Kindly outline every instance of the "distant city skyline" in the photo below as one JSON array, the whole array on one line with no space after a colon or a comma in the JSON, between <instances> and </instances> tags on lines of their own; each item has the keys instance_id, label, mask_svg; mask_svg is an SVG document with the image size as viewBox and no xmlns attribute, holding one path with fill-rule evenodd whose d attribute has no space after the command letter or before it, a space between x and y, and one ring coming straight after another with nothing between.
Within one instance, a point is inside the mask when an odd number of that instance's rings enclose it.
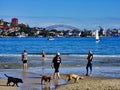
<instances>
[{"instance_id":1,"label":"distant city skyline","mask_svg":"<svg viewBox=\"0 0 120 90\"><path fill-rule=\"evenodd\" d=\"M80 29L85 29L83 28L90 29L98 29L98 26L102 26L104 28L120 28L120 9L119 11L120 5L120 0L16 0L1 0L0 17L6 21L11 22L11 19L14 18L18 18L19 22L19 23L23 23L28 24L33 27L44 27L56 24L64 24L74 26Z\"/></svg>"}]
</instances>

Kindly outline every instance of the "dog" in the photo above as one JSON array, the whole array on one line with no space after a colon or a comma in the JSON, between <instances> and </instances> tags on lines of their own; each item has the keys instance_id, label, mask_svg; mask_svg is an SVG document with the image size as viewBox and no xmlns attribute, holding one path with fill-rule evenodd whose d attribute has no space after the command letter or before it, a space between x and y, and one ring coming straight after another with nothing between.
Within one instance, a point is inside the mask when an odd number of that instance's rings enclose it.
<instances>
[{"instance_id":1,"label":"dog","mask_svg":"<svg viewBox=\"0 0 120 90\"><path fill-rule=\"evenodd\" d=\"M51 76L42 76L41 80L41 84L43 84L43 80L45 85L47 82L51 83L49 82L53 79L52 78Z\"/></svg>"},{"instance_id":2,"label":"dog","mask_svg":"<svg viewBox=\"0 0 120 90\"><path fill-rule=\"evenodd\" d=\"M80 79L81 79L85 78L76 74L67 74L68 80L69 81L73 79L74 79L74 83L75 83Z\"/></svg>"},{"instance_id":3,"label":"dog","mask_svg":"<svg viewBox=\"0 0 120 90\"><path fill-rule=\"evenodd\" d=\"M22 79L18 78L16 78L9 76L5 74L4 75L8 78L7 81L7 87L9 84L9 87L11 82L14 84L11 86L17 85L15 86L19 87L18 84L19 83L23 83Z\"/></svg>"}]
</instances>

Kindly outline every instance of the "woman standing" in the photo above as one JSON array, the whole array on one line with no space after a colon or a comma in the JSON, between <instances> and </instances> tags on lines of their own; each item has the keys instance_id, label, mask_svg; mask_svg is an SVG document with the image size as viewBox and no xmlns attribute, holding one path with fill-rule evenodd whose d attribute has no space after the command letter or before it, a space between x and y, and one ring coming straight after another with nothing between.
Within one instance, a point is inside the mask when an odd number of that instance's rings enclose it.
<instances>
[{"instance_id":1,"label":"woman standing","mask_svg":"<svg viewBox=\"0 0 120 90\"><path fill-rule=\"evenodd\" d=\"M25 71L27 68L27 51L25 49L22 55L23 68Z\"/></svg>"},{"instance_id":2,"label":"woman standing","mask_svg":"<svg viewBox=\"0 0 120 90\"><path fill-rule=\"evenodd\" d=\"M45 55L46 55L44 51L42 49L42 60L43 64L45 60Z\"/></svg>"},{"instance_id":3,"label":"woman standing","mask_svg":"<svg viewBox=\"0 0 120 90\"><path fill-rule=\"evenodd\" d=\"M90 69L90 76L92 76L92 64L93 54L92 50L89 50L88 57L87 58L88 62L86 68L86 72L87 70L86 75L87 77L89 75L88 72L89 67Z\"/></svg>"},{"instance_id":4,"label":"woman standing","mask_svg":"<svg viewBox=\"0 0 120 90\"><path fill-rule=\"evenodd\" d=\"M52 68L56 69L55 70L53 76L54 79L57 75L58 79L60 79L59 68L61 65L61 60L60 53L57 53L55 57L54 57L52 61L52 66L51 64Z\"/></svg>"}]
</instances>

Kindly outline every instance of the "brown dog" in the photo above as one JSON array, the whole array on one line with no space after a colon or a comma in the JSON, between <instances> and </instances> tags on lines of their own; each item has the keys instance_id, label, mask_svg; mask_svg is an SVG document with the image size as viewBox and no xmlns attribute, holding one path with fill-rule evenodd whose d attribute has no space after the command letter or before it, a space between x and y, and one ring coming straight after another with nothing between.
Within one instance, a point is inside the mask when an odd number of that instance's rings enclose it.
<instances>
[{"instance_id":1,"label":"brown dog","mask_svg":"<svg viewBox=\"0 0 120 90\"><path fill-rule=\"evenodd\" d=\"M73 82L77 82L80 78L81 79L85 78L76 74L67 74L68 80L69 81L73 79L76 80Z\"/></svg>"},{"instance_id":2,"label":"brown dog","mask_svg":"<svg viewBox=\"0 0 120 90\"><path fill-rule=\"evenodd\" d=\"M48 81L50 84L50 80L52 80L52 77L50 76L42 76L41 80L41 84L43 84L43 80L45 85Z\"/></svg>"}]
</instances>

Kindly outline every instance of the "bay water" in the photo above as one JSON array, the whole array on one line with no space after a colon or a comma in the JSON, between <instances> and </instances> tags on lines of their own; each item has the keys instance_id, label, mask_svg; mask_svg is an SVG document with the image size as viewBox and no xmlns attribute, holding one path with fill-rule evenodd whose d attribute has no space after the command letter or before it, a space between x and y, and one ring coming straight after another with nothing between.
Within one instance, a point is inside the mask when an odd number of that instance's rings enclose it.
<instances>
[{"instance_id":1,"label":"bay water","mask_svg":"<svg viewBox=\"0 0 120 90\"><path fill-rule=\"evenodd\" d=\"M62 54L73 54L86 55L90 49L92 49L94 54L97 55L120 55L120 37L101 37L99 42L96 42L95 38L94 37L92 38L55 38L55 40L49 40L46 38L0 38L0 54L21 54L25 48L29 54L38 54L42 52L42 50L49 54L53 54L59 52Z\"/></svg>"},{"instance_id":2,"label":"bay water","mask_svg":"<svg viewBox=\"0 0 120 90\"><path fill-rule=\"evenodd\" d=\"M81 71L83 70L85 74L85 70L85 67L87 62L87 55L89 50L91 49L93 52L93 56L94 56L93 61L94 69L97 68L95 72L96 72L100 70L102 71L100 72L105 72L109 71L109 73L113 73L108 75L113 76L115 76L116 78L116 72L118 77L120 77L120 73L117 72L120 71L120 37L101 37L99 42L96 42L95 38L93 37L80 38L56 38L53 40L48 40L48 38L0 38L0 62L1 60L0 67L2 69L16 69L22 68L21 55L24 49L26 49L28 54L28 62L29 70L36 73L36 72L40 72L38 71L43 68L43 66L41 54L42 50L44 50L46 54L46 60L44 64L44 68L45 70L50 69L51 69L50 65L53 58L56 54L58 52L60 52L62 59L62 67L64 68L68 68L65 70L68 71L69 67L71 67L71 69L77 68L78 71L79 69L80 71L80 67L84 68L84 69L81 69ZM73 72L76 73L73 69L71 72L67 72L69 73ZM62 73L66 73L64 69ZM50 73L52 73L51 70L50 71ZM115 69L113 69L114 66ZM112 67L113 70L111 70ZM48 73L49 71L49 70L47 71Z\"/></svg>"}]
</instances>

